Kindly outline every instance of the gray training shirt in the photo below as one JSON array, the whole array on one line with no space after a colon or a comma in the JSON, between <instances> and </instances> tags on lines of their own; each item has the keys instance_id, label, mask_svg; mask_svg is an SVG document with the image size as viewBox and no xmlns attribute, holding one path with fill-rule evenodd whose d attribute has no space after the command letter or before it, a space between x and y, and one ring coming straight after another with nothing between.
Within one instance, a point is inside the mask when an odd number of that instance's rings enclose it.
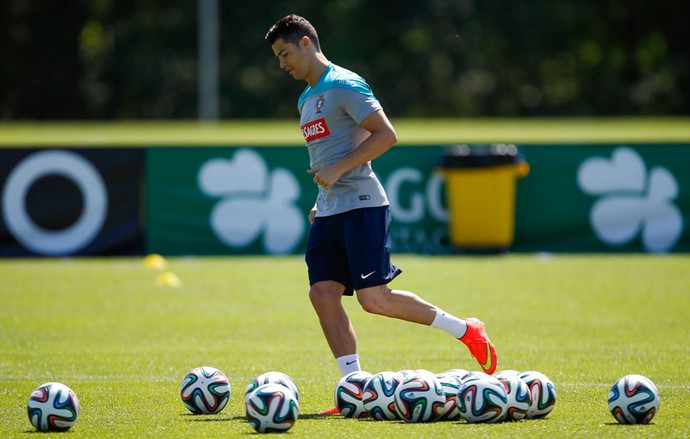
<instances>
[{"instance_id":1,"label":"gray training shirt","mask_svg":"<svg viewBox=\"0 0 690 439\"><path fill-rule=\"evenodd\" d=\"M369 135L367 131L357 125L382 107L363 78L351 71L330 63L314 87L307 86L298 101L301 130L307 144L311 168L319 168L336 162L356 149ZM344 173L336 184L329 189L325 189L320 186L316 204L318 217L329 216L360 208L384 206L390 204L384 191L369 162Z\"/></svg>"}]
</instances>

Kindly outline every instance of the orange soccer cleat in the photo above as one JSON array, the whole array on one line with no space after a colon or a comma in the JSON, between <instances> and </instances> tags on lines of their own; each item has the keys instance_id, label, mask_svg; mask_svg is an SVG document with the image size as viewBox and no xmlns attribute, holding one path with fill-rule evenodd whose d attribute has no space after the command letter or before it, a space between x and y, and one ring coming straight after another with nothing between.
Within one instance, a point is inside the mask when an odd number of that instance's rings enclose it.
<instances>
[{"instance_id":1,"label":"orange soccer cleat","mask_svg":"<svg viewBox=\"0 0 690 439\"><path fill-rule=\"evenodd\" d=\"M484 372L490 375L495 372L497 365L497 356L495 348L485 331L484 323L476 318L467 318L463 319L467 324L467 331L463 337L458 339L468 347L471 354L477 361Z\"/></svg>"},{"instance_id":2,"label":"orange soccer cleat","mask_svg":"<svg viewBox=\"0 0 690 439\"><path fill-rule=\"evenodd\" d=\"M320 415L339 415L340 413L338 407L335 407L331 409L317 413Z\"/></svg>"}]
</instances>

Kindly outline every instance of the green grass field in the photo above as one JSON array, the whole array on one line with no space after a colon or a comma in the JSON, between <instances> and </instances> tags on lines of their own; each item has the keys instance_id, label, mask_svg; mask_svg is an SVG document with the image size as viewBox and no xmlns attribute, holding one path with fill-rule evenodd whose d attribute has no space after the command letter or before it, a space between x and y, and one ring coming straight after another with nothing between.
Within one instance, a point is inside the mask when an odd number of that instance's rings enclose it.
<instances>
[{"instance_id":1,"label":"green grass field","mask_svg":"<svg viewBox=\"0 0 690 439\"><path fill-rule=\"evenodd\" d=\"M392 120L399 137L399 145L432 145L462 143L613 143L690 143L690 117L612 117L608 118L464 118L416 119L404 118ZM0 148L15 147L58 146L62 147L137 146L243 145L248 146L277 145L300 145L304 143L298 128L299 123L296 113L295 118L286 120L225 120L214 123L200 123L196 121L125 121L103 122L0 122Z\"/></svg>"},{"instance_id":2,"label":"green grass field","mask_svg":"<svg viewBox=\"0 0 690 439\"><path fill-rule=\"evenodd\" d=\"M244 417L243 393L253 376L275 369L293 376L301 391L300 419L288 434L299 437L549 437L688 437L690 412L690 377L688 373L690 314L690 256L606 255L512 255L496 257L427 257L404 255L394 259L406 272L392 284L396 288L414 291L443 308L461 316L481 316L499 352L499 369L538 370L550 377L557 387L558 401L547 419L488 425L455 422L412 424L315 416L316 412L333 406L332 393L339 376L307 297L306 269L301 257L183 258L169 260L169 268L183 280L179 288L155 286L158 271L145 268L141 258L0 260L0 333L0 438L24 437L33 430L26 413L27 398L35 387L50 380L70 385L81 401L81 416L68 437L238 437L255 433ZM479 369L462 345L439 330L366 314L352 298L345 301L359 336L359 348L363 368L371 372L416 368L439 372L452 368ZM619 426L608 412L606 400L609 388L619 377L632 373L644 374L659 386L662 405L652 424L644 426ZM183 407L177 390L186 371L201 365L215 366L227 374L234 390L229 404L220 415L193 416Z\"/></svg>"}]
</instances>

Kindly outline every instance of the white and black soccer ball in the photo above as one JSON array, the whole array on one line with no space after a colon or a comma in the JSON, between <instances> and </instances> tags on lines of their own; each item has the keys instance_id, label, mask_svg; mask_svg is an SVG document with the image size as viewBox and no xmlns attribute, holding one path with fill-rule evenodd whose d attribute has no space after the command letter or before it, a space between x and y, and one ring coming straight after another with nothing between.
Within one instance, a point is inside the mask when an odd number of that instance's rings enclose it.
<instances>
[{"instance_id":1,"label":"white and black soccer ball","mask_svg":"<svg viewBox=\"0 0 690 439\"><path fill-rule=\"evenodd\" d=\"M342 377L336 386L334 394L335 405L343 416L347 418L360 418L369 416L363 405L363 399L364 389L369 380L374 376L370 373L365 371L356 371Z\"/></svg>"},{"instance_id":2,"label":"white and black soccer ball","mask_svg":"<svg viewBox=\"0 0 690 439\"><path fill-rule=\"evenodd\" d=\"M396 410L399 417L407 422L417 423L424 422L432 422L438 420L444 411L446 400L445 392L440 382L433 373L426 371L420 371L406 376L401 382L396 389L394 398Z\"/></svg>"},{"instance_id":3,"label":"white and black soccer ball","mask_svg":"<svg viewBox=\"0 0 690 439\"><path fill-rule=\"evenodd\" d=\"M222 411L229 401L231 394L231 388L229 380L225 374L219 370L215 368L207 366L203 366L192 369L183 379L180 388L180 393L181 399L187 409L194 414L216 414Z\"/></svg>"},{"instance_id":4,"label":"white and black soccer ball","mask_svg":"<svg viewBox=\"0 0 690 439\"><path fill-rule=\"evenodd\" d=\"M402 376L399 373L391 371L384 371L373 375L368 381L363 390L363 395L362 400L364 408L371 417L376 420L396 420L398 417L395 407L394 399L395 391L402 380Z\"/></svg>"},{"instance_id":5,"label":"white and black soccer ball","mask_svg":"<svg viewBox=\"0 0 690 439\"><path fill-rule=\"evenodd\" d=\"M68 430L75 424L79 415L80 407L79 401L76 395L70 388L63 384L55 382L49 382L37 387L30 395L27 406L28 416L33 426L40 432L49 432L54 431L59 432Z\"/></svg>"},{"instance_id":6,"label":"white and black soccer ball","mask_svg":"<svg viewBox=\"0 0 690 439\"><path fill-rule=\"evenodd\" d=\"M515 421L525 419L531 406L531 397L530 390L526 383L517 374L505 374L497 378L505 387L507 395L507 403L505 421Z\"/></svg>"},{"instance_id":7,"label":"white and black soccer ball","mask_svg":"<svg viewBox=\"0 0 690 439\"><path fill-rule=\"evenodd\" d=\"M245 391L245 401L251 392L263 384L274 383L283 385L293 391L299 403L300 396L298 387L293 379L285 373L273 371L270 371L262 374L256 377L250 382Z\"/></svg>"},{"instance_id":8,"label":"white and black soccer ball","mask_svg":"<svg viewBox=\"0 0 690 439\"><path fill-rule=\"evenodd\" d=\"M626 424L648 424L653 418L659 409L660 403L660 396L656 385L649 379L641 375L631 374L623 377L616 381L608 395L608 404L610 412L619 423Z\"/></svg>"},{"instance_id":9,"label":"white and black soccer ball","mask_svg":"<svg viewBox=\"0 0 690 439\"><path fill-rule=\"evenodd\" d=\"M458 394L459 390L462 385L462 380L460 376L465 376L462 372L458 373L452 372L444 372L435 376L439 381L445 394L446 400L443 410L438 420L441 421L451 421L460 419L460 415L458 403Z\"/></svg>"},{"instance_id":10,"label":"white and black soccer ball","mask_svg":"<svg viewBox=\"0 0 690 439\"><path fill-rule=\"evenodd\" d=\"M260 386L255 389L249 394L245 400L246 417L248 421L255 430L260 433L285 432L292 428L298 419L299 413L299 403L296 396L290 389L283 385L275 383L268 383Z\"/></svg>"},{"instance_id":11,"label":"white and black soccer ball","mask_svg":"<svg viewBox=\"0 0 690 439\"><path fill-rule=\"evenodd\" d=\"M519 374L519 376L527 385L530 390L531 400L531 404L527 414L526 419L536 419L545 417L552 411L555 405L557 397L555 385L547 376L542 373L535 371L526 371Z\"/></svg>"},{"instance_id":12,"label":"white and black soccer ball","mask_svg":"<svg viewBox=\"0 0 690 439\"><path fill-rule=\"evenodd\" d=\"M460 415L469 423L494 423L504 421L507 411L507 393L503 384L498 379L488 376L465 381L461 387L458 394L458 403Z\"/></svg>"}]
</instances>

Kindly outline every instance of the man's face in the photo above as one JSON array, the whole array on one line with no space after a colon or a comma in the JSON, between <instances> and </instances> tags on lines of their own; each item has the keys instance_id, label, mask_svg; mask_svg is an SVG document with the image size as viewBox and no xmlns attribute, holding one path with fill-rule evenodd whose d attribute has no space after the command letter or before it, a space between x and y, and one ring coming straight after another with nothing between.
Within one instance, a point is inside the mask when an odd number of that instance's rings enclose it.
<instances>
[{"instance_id":1,"label":"man's face","mask_svg":"<svg viewBox=\"0 0 690 439\"><path fill-rule=\"evenodd\" d=\"M280 67L290 73L293 78L297 80L304 80L307 76L309 68L307 44L305 44L302 40L299 45L287 42L278 38L272 46L273 51L279 60Z\"/></svg>"}]
</instances>

